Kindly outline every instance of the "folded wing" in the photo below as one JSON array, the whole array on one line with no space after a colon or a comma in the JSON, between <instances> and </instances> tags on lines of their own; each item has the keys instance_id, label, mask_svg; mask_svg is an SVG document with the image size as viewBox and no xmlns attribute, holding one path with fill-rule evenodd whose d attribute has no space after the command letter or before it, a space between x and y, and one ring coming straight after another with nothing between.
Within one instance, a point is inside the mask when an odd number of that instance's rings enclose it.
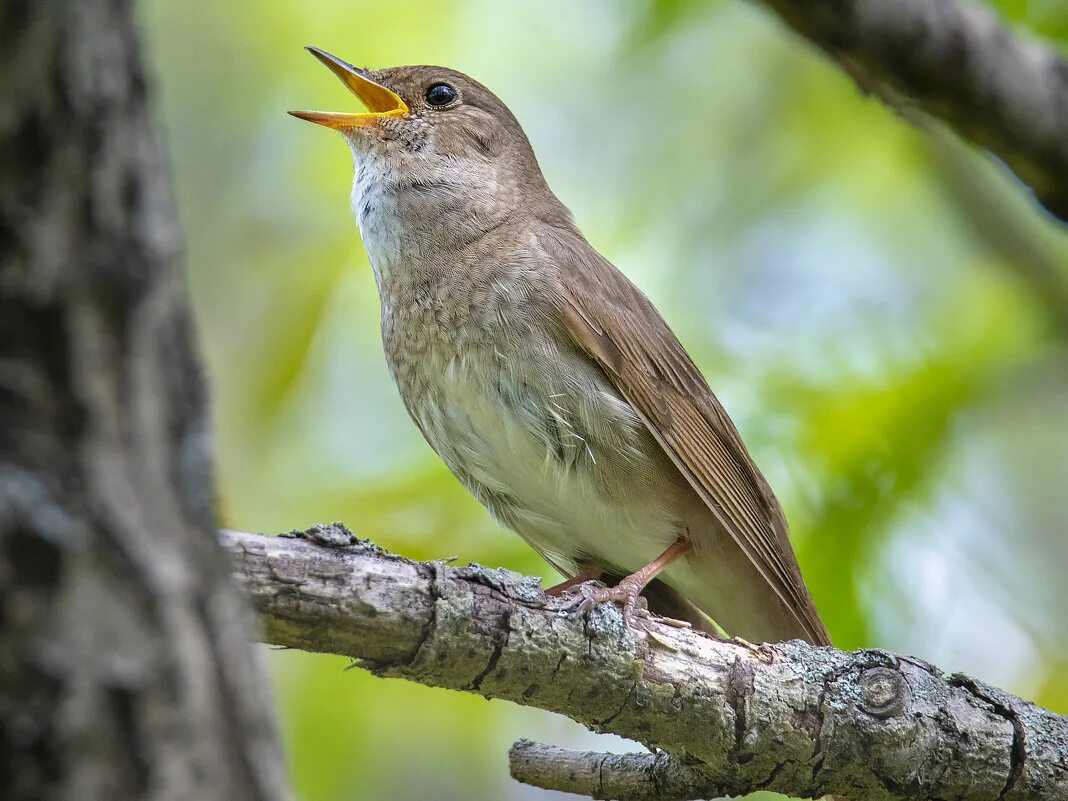
<instances>
[{"instance_id":1,"label":"folded wing","mask_svg":"<svg viewBox=\"0 0 1068 801\"><path fill-rule=\"evenodd\" d=\"M801 575L789 541L786 521L773 492L748 453L736 429L702 375L655 307L621 272L587 245L580 235L566 228L547 226L537 234L544 248L560 263L565 283L558 298L553 298L559 318L574 342L594 358L623 397L633 406L665 452L734 541L814 643L831 644Z\"/></svg>"}]
</instances>

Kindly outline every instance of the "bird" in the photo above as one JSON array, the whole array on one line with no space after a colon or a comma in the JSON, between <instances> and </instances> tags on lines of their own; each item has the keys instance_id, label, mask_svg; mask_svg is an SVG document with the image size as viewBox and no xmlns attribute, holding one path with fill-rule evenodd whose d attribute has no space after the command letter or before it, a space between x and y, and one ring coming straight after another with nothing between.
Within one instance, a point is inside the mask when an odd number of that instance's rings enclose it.
<instances>
[{"instance_id":1,"label":"bird","mask_svg":"<svg viewBox=\"0 0 1068 801\"><path fill-rule=\"evenodd\" d=\"M451 68L423 65L363 70L319 48L307 47L367 108L362 112L290 111L293 116L338 131L355 159L351 203L380 296L382 338L389 369L411 419L448 468L497 520L520 536L566 579L545 594L579 596L580 611L608 602L620 604L629 624L637 608L687 622L711 634L764 643L798 639L821 646L832 644L799 569L780 504L705 378L652 302L584 238L568 209L549 188L525 131L503 101L475 79Z\"/></svg>"}]
</instances>

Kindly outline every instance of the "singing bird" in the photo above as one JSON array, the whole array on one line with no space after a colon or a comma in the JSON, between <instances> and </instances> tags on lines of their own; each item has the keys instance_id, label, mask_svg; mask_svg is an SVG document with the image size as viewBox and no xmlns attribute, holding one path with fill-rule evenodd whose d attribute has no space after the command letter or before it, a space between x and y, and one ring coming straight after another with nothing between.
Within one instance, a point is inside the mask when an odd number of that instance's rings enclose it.
<instances>
[{"instance_id":1,"label":"singing bird","mask_svg":"<svg viewBox=\"0 0 1068 801\"><path fill-rule=\"evenodd\" d=\"M792 552L783 511L724 409L674 333L645 295L585 240L568 210L548 187L524 130L503 102L479 82L455 70L431 65L362 70L317 48L307 48L364 103L367 113L289 112L340 132L353 152L355 167L351 203L380 293L383 341L390 371L413 422L462 484L494 515L569 579L548 592L557 593L600 577L613 586L585 584L582 608L608 601L621 603L628 621L642 592L651 611L710 628L708 617L730 635L767 643L799 638L815 644L831 644Z\"/></svg>"}]
</instances>

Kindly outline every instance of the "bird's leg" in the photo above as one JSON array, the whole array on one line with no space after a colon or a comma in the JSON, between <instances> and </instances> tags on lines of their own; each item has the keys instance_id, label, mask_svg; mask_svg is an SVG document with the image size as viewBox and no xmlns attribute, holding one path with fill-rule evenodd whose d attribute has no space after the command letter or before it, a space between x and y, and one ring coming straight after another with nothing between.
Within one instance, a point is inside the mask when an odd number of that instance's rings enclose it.
<instances>
[{"instance_id":1,"label":"bird's leg","mask_svg":"<svg viewBox=\"0 0 1068 801\"><path fill-rule=\"evenodd\" d=\"M623 604L623 614L625 622L629 624L641 592L656 576L676 560L691 550L692 546L688 541L679 539L670 546L652 561L634 573L623 578L615 587L609 588L598 587L592 588L579 607L579 612L585 612L603 603L610 601Z\"/></svg>"},{"instance_id":2,"label":"bird's leg","mask_svg":"<svg viewBox=\"0 0 1068 801\"><path fill-rule=\"evenodd\" d=\"M551 597L555 597L572 588L580 585L586 582L600 578L602 571L601 567L597 565L590 565L583 568L575 576L548 588L543 591L545 595Z\"/></svg>"}]
</instances>

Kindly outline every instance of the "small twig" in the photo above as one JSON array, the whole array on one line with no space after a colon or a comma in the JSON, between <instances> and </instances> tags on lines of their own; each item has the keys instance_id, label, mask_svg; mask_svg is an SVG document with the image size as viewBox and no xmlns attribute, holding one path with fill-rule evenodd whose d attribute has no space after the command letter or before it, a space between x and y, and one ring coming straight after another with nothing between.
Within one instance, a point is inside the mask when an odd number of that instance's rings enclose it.
<instances>
[{"instance_id":1,"label":"small twig","mask_svg":"<svg viewBox=\"0 0 1068 801\"><path fill-rule=\"evenodd\" d=\"M545 789L584 795L597 799L615 799L619 801L681 801L722 795L720 789L700 770L685 766L666 754L638 753L618 754L570 750L522 739L515 742L509 752L510 774L518 781Z\"/></svg>"}]
</instances>

